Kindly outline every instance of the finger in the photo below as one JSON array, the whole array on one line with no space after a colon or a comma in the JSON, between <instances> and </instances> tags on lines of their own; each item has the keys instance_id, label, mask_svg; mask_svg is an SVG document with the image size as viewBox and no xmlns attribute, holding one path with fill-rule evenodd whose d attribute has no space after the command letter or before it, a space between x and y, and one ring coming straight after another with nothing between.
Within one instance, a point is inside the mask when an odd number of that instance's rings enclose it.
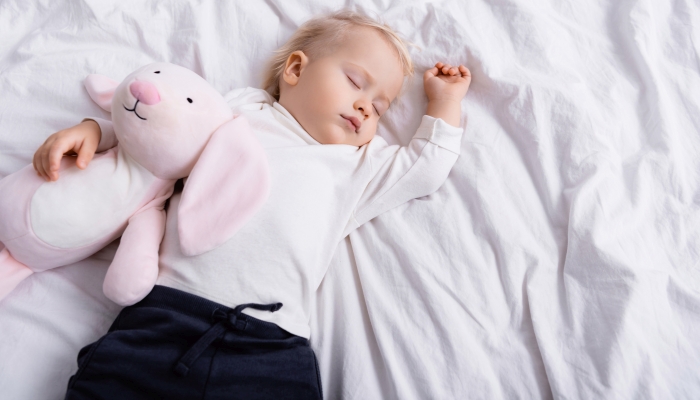
<instances>
[{"instance_id":1,"label":"finger","mask_svg":"<svg viewBox=\"0 0 700 400\"><path fill-rule=\"evenodd\" d=\"M448 73L453 76L457 74L458 70L456 68L452 67L452 69L451 67Z\"/></svg>"},{"instance_id":2,"label":"finger","mask_svg":"<svg viewBox=\"0 0 700 400\"><path fill-rule=\"evenodd\" d=\"M49 151L48 158L48 167L47 171L52 180L57 180L61 160L64 154L69 150L73 148L72 144L62 144L58 141L54 142Z\"/></svg>"},{"instance_id":3,"label":"finger","mask_svg":"<svg viewBox=\"0 0 700 400\"><path fill-rule=\"evenodd\" d=\"M442 68L444 64L441 62L437 62L435 65L436 68L440 69Z\"/></svg>"},{"instance_id":4,"label":"finger","mask_svg":"<svg viewBox=\"0 0 700 400\"><path fill-rule=\"evenodd\" d=\"M43 177L47 180L52 180L50 173L49 162L49 147L44 146L38 160L40 167L40 171Z\"/></svg>"},{"instance_id":5,"label":"finger","mask_svg":"<svg viewBox=\"0 0 700 400\"><path fill-rule=\"evenodd\" d=\"M46 176L42 162L42 156L45 152L46 147L51 138L48 138L37 150L34 155L33 160L33 164L36 171L39 176L45 179L49 178Z\"/></svg>"},{"instance_id":6,"label":"finger","mask_svg":"<svg viewBox=\"0 0 700 400\"><path fill-rule=\"evenodd\" d=\"M448 74L449 70L451 67L451 65L447 64L445 64L442 68L442 73L444 74Z\"/></svg>"},{"instance_id":7,"label":"finger","mask_svg":"<svg viewBox=\"0 0 700 400\"><path fill-rule=\"evenodd\" d=\"M463 79L467 81L468 84L470 84L471 80L471 73L469 69L465 67L461 66L460 67L460 72L462 76Z\"/></svg>"},{"instance_id":8,"label":"finger","mask_svg":"<svg viewBox=\"0 0 700 400\"><path fill-rule=\"evenodd\" d=\"M33 160L33 166L38 176L43 178L44 177L40 171L40 168L38 162L37 153L35 153Z\"/></svg>"},{"instance_id":9,"label":"finger","mask_svg":"<svg viewBox=\"0 0 700 400\"><path fill-rule=\"evenodd\" d=\"M78 152L76 163L77 166L82 169L85 169L92 159L95 153L97 146L97 141L89 139L85 139Z\"/></svg>"},{"instance_id":10,"label":"finger","mask_svg":"<svg viewBox=\"0 0 700 400\"><path fill-rule=\"evenodd\" d=\"M39 176L41 176L41 174L39 172L39 170L37 162L38 153L40 152L41 148L40 148L34 153L32 162L33 166L33 167Z\"/></svg>"},{"instance_id":11,"label":"finger","mask_svg":"<svg viewBox=\"0 0 700 400\"><path fill-rule=\"evenodd\" d=\"M435 67L428 70L424 73L424 80L435 76L438 75L439 71L437 67Z\"/></svg>"}]
</instances>

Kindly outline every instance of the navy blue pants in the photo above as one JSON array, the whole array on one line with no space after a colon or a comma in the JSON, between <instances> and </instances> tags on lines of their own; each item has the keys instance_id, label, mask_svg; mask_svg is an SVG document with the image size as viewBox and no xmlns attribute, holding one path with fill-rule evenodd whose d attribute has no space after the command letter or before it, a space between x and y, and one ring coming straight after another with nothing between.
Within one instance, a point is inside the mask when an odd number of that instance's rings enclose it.
<instances>
[{"instance_id":1,"label":"navy blue pants","mask_svg":"<svg viewBox=\"0 0 700 400\"><path fill-rule=\"evenodd\" d=\"M163 286L156 286L148 296L140 302L122 310L106 335L81 350L78 356L79 369L69 381L66 399L322 399L322 392L317 361L307 339L288 333L276 325L240 313L245 308L250 307L275 312L282 304L267 305L247 304L232 309L198 296Z\"/></svg>"}]
</instances>

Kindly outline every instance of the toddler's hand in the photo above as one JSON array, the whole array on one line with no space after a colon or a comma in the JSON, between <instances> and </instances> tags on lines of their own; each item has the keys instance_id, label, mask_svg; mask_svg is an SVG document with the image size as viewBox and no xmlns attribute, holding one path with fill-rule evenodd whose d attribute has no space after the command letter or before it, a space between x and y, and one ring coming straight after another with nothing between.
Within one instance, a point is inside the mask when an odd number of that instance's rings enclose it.
<instances>
[{"instance_id":1,"label":"toddler's hand","mask_svg":"<svg viewBox=\"0 0 700 400\"><path fill-rule=\"evenodd\" d=\"M64 154L71 155L78 154L76 165L82 169L86 168L93 157L101 139L101 132L98 124L94 121L90 120L86 120L75 126L57 132L48 137L35 153L33 159L33 165L38 175L47 180L54 181L58 179L58 171L61 159Z\"/></svg>"},{"instance_id":2,"label":"toddler's hand","mask_svg":"<svg viewBox=\"0 0 700 400\"><path fill-rule=\"evenodd\" d=\"M467 92L471 82L471 74L468 68L462 65L458 67L453 67L438 61L433 68L426 71L424 75L424 89L429 101L442 100L456 101L460 102Z\"/></svg>"}]
</instances>

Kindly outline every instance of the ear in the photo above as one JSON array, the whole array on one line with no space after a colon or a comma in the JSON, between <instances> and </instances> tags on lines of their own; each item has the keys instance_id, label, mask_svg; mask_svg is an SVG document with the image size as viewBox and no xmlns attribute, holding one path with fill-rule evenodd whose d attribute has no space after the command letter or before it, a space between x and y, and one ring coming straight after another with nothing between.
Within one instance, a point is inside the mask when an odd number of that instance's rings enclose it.
<instances>
[{"instance_id":1,"label":"ear","mask_svg":"<svg viewBox=\"0 0 700 400\"><path fill-rule=\"evenodd\" d=\"M285 82L293 86L295 86L298 82L301 74L308 63L309 59L302 51L298 50L291 53L286 62L285 67L283 71L282 77Z\"/></svg>"},{"instance_id":2,"label":"ear","mask_svg":"<svg viewBox=\"0 0 700 400\"><path fill-rule=\"evenodd\" d=\"M93 101L106 111L111 112L111 106L115 91L119 83L103 75L91 74L84 81L84 85Z\"/></svg>"},{"instance_id":3,"label":"ear","mask_svg":"<svg viewBox=\"0 0 700 400\"><path fill-rule=\"evenodd\" d=\"M245 117L238 117L219 127L210 139L194 167L185 184L178 210L178 229L182 253L188 256L198 255L213 249L229 239L254 215L267 199L269 192L269 169L264 149L254 136Z\"/></svg>"}]
</instances>

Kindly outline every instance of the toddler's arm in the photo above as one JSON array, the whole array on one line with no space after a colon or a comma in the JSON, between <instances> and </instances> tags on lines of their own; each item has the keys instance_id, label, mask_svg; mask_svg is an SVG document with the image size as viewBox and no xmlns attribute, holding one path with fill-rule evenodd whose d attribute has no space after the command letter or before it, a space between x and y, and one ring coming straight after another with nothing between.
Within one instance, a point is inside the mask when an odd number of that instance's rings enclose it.
<instances>
[{"instance_id":1,"label":"toddler's arm","mask_svg":"<svg viewBox=\"0 0 700 400\"><path fill-rule=\"evenodd\" d=\"M76 165L82 169L86 168L96 152L104 151L112 147L116 146L117 142L114 133L111 121L95 118L83 120L80 124L52 134L36 151L33 158L33 165L38 175L47 180L54 181L58 179L58 170L62 156L77 154Z\"/></svg>"},{"instance_id":2,"label":"toddler's arm","mask_svg":"<svg viewBox=\"0 0 700 400\"><path fill-rule=\"evenodd\" d=\"M434 192L443 184L459 155L463 130L459 127L461 116L461 100L466 94L471 81L469 70L463 66L456 68L439 63L424 74L424 87L429 100L428 109L415 135L407 147L387 146L383 138L375 137L369 144L368 153L372 171L372 178L355 208L353 218L345 229L344 236L371 219L388 210L415 198L425 196Z\"/></svg>"}]
</instances>

